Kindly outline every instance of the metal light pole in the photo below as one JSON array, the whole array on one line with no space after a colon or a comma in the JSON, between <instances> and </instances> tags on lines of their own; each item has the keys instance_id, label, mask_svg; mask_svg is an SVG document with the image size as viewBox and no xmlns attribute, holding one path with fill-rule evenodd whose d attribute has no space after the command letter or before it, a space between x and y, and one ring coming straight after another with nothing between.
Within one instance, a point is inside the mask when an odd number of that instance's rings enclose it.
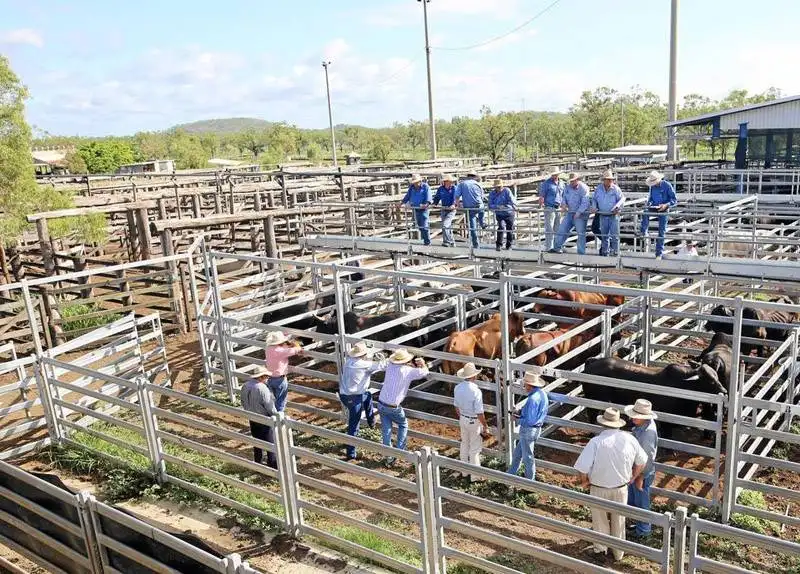
<instances>
[{"instance_id":1,"label":"metal light pole","mask_svg":"<svg viewBox=\"0 0 800 574\"><path fill-rule=\"evenodd\" d=\"M674 122L677 118L677 59L678 37L678 0L671 0L670 54L669 85L668 122ZM677 161L678 157L676 139L676 127L668 127L667 152L667 159L670 161Z\"/></svg>"},{"instance_id":2,"label":"metal light pole","mask_svg":"<svg viewBox=\"0 0 800 574\"><path fill-rule=\"evenodd\" d=\"M331 138L333 163L334 167L338 166L336 151L336 143L333 119L332 118L332 112L330 88L329 80L328 67L331 63L328 61L323 61L322 66L325 71L325 75L329 121Z\"/></svg>"},{"instance_id":3,"label":"metal light pole","mask_svg":"<svg viewBox=\"0 0 800 574\"><path fill-rule=\"evenodd\" d=\"M425 33L425 42L427 73L428 102L429 112L430 134L431 159L435 160L437 156L436 133L433 106L432 82L431 77L431 50L429 42L429 31L427 9L427 4L432 0L416 0L422 2L423 10Z\"/></svg>"}]
</instances>

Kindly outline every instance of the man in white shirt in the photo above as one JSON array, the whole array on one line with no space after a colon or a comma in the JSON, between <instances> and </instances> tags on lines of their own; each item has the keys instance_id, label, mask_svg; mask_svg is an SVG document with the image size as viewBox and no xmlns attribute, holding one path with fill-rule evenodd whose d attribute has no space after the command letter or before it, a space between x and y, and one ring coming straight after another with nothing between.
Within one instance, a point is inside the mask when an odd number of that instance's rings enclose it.
<instances>
[{"instance_id":1,"label":"man in white shirt","mask_svg":"<svg viewBox=\"0 0 800 574\"><path fill-rule=\"evenodd\" d=\"M582 486L590 486L590 495L622 504L627 504L628 492L628 485L637 479L648 461L647 455L632 434L620 430L626 423L616 408L608 408L597 419L597 423L609 429L592 438L583 450L573 467L578 471ZM592 507L593 530L625 540L625 516ZM587 549L594 555L605 555L608 547L596 543ZM623 551L613 548L614 560L621 560L624 555Z\"/></svg>"},{"instance_id":2,"label":"man in white shirt","mask_svg":"<svg viewBox=\"0 0 800 574\"><path fill-rule=\"evenodd\" d=\"M348 423L347 434L356 437L363 412L370 428L374 427L374 414L372 400L372 395L369 389L372 374L385 370L387 362L384 356L377 360L372 359L372 351L364 342L359 342L350 349L342 371L339 386L339 397L348 414ZM346 460L353 460L357 458L356 448L351 445L346 445Z\"/></svg>"},{"instance_id":3,"label":"man in white shirt","mask_svg":"<svg viewBox=\"0 0 800 574\"><path fill-rule=\"evenodd\" d=\"M480 467L480 455L483 444L484 432L488 427L485 417L481 390L474 381L480 372L473 363L468 363L455 374L463 380L456 387L454 391L454 405L459 419L461 440L460 447L460 460ZM469 480L474 481L479 478L471 475Z\"/></svg>"},{"instance_id":4,"label":"man in white shirt","mask_svg":"<svg viewBox=\"0 0 800 574\"><path fill-rule=\"evenodd\" d=\"M378 400L378 411L381 417L382 441L384 445L391 446L392 425L396 424L398 428L397 437L397 449L405 449L408 429L408 425L404 410L401 405L407 394L412 381L426 377L429 371L423 359L414 357L404 349L400 349L390 356L382 388ZM394 458L388 458L383 461L386 466L391 466L394 462ZM408 365L414 360L414 366Z\"/></svg>"}]
</instances>

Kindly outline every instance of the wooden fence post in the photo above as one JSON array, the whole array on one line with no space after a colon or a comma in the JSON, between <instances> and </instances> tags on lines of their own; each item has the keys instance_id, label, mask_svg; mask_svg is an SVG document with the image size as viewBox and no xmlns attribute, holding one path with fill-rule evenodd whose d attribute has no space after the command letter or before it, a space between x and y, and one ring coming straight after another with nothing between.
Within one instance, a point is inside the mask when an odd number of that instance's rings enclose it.
<instances>
[{"instance_id":1,"label":"wooden fence post","mask_svg":"<svg viewBox=\"0 0 800 574\"><path fill-rule=\"evenodd\" d=\"M66 340L63 328L62 318L55 295L52 292L52 286L48 284L44 284L40 286L44 312L46 317L46 325L43 325L43 330L49 328L52 334L51 339L56 346L63 344ZM31 325L31 330L36 329L36 325Z\"/></svg>"},{"instance_id":2,"label":"wooden fence post","mask_svg":"<svg viewBox=\"0 0 800 574\"><path fill-rule=\"evenodd\" d=\"M48 277L54 275L55 271L55 263L52 245L50 239L47 220L44 218L40 218L36 220L36 227L45 273Z\"/></svg>"},{"instance_id":3,"label":"wooden fence post","mask_svg":"<svg viewBox=\"0 0 800 574\"><path fill-rule=\"evenodd\" d=\"M149 260L152 256L152 238L149 223L148 212L146 207L137 209L136 214L136 218L139 231L139 240L140 244L141 260Z\"/></svg>"},{"instance_id":4,"label":"wooden fence post","mask_svg":"<svg viewBox=\"0 0 800 574\"><path fill-rule=\"evenodd\" d=\"M175 322L182 334L187 333L186 329L183 310L185 302L181 302L181 291L179 277L177 270L177 266L175 261L168 261L167 266L169 273L168 280L170 288L169 293L171 304L171 308L176 315ZM164 256L170 256L174 255L172 240L172 229L166 228L161 233L161 239L163 252Z\"/></svg>"},{"instance_id":5,"label":"wooden fence post","mask_svg":"<svg viewBox=\"0 0 800 574\"><path fill-rule=\"evenodd\" d=\"M140 250L140 236L134 210L130 208L126 210L126 215L129 243L129 253L130 261L136 260Z\"/></svg>"},{"instance_id":6,"label":"wooden fence post","mask_svg":"<svg viewBox=\"0 0 800 574\"><path fill-rule=\"evenodd\" d=\"M274 226L275 222L273 215L268 215L264 221L265 243L265 248L267 257L272 258L277 258L278 252ZM274 269L275 265L271 263L268 266L269 269Z\"/></svg>"}]
</instances>

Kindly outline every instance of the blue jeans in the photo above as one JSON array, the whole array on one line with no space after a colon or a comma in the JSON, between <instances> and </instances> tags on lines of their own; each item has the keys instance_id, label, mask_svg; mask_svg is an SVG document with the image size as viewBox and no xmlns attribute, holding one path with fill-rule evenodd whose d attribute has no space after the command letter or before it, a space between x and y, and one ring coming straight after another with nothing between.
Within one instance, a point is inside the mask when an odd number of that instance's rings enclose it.
<instances>
[{"instance_id":1,"label":"blue jeans","mask_svg":"<svg viewBox=\"0 0 800 574\"><path fill-rule=\"evenodd\" d=\"M529 427L521 426L519 430L519 437L515 445L512 457L512 461L507 473L517 475L522 462L525 466L524 474L527 479L534 480L536 471L534 453L534 446L541 433L541 427Z\"/></svg>"},{"instance_id":2,"label":"blue jeans","mask_svg":"<svg viewBox=\"0 0 800 574\"><path fill-rule=\"evenodd\" d=\"M554 245L554 249L561 250L570 232L574 228L577 233L577 254L585 254L586 240L586 235L587 219L583 213L581 217L575 217L574 212L568 212L561 220L560 224Z\"/></svg>"},{"instance_id":3,"label":"blue jeans","mask_svg":"<svg viewBox=\"0 0 800 574\"><path fill-rule=\"evenodd\" d=\"M419 229L420 235L424 245L430 245L429 213L429 209L422 209L414 208L414 215L417 228Z\"/></svg>"},{"instance_id":4,"label":"blue jeans","mask_svg":"<svg viewBox=\"0 0 800 574\"><path fill-rule=\"evenodd\" d=\"M668 216L659 212L654 211L652 212L644 212L640 231L642 236L646 235L648 230L650 218L652 216L657 217L658 221L658 237L655 246L655 256L662 256L664 248L664 241L666 230Z\"/></svg>"},{"instance_id":5,"label":"blue jeans","mask_svg":"<svg viewBox=\"0 0 800 574\"><path fill-rule=\"evenodd\" d=\"M561 213L559 208L545 207L544 214L545 249L549 250L554 248L557 230L560 231Z\"/></svg>"},{"instance_id":6,"label":"blue jeans","mask_svg":"<svg viewBox=\"0 0 800 574\"><path fill-rule=\"evenodd\" d=\"M366 414L367 421L370 426L374 426L374 413L371 393L366 392L362 394L350 395L339 395L340 400L348 412L348 419L347 434L351 436L356 436L360 425L362 411ZM346 445L346 452L347 458L355 458L356 454L356 448L351 445Z\"/></svg>"},{"instance_id":7,"label":"blue jeans","mask_svg":"<svg viewBox=\"0 0 800 574\"><path fill-rule=\"evenodd\" d=\"M611 255L613 256L618 254L619 246L619 216L615 215L600 215L600 226L601 238L600 255L605 256Z\"/></svg>"},{"instance_id":8,"label":"blue jeans","mask_svg":"<svg viewBox=\"0 0 800 574\"><path fill-rule=\"evenodd\" d=\"M643 478L643 488L640 492L632 483L628 487L628 505L647 510L650 510L650 489L654 479L655 473L650 473ZM651 531L651 524L638 521L633 521L634 529L635 534L642 536L649 535Z\"/></svg>"},{"instance_id":9,"label":"blue jeans","mask_svg":"<svg viewBox=\"0 0 800 574\"><path fill-rule=\"evenodd\" d=\"M470 238L471 244L473 248L478 248L479 246L478 224L482 227L484 226L483 221L483 212L481 208L470 208L467 214L467 218Z\"/></svg>"},{"instance_id":10,"label":"blue jeans","mask_svg":"<svg viewBox=\"0 0 800 574\"><path fill-rule=\"evenodd\" d=\"M252 421L250 421L251 437L270 443L274 443L274 436L273 427ZM254 461L258 464L262 464L263 460L263 449L253 445ZM267 451L267 465L272 468L277 468L276 456L274 452Z\"/></svg>"},{"instance_id":11,"label":"blue jeans","mask_svg":"<svg viewBox=\"0 0 800 574\"><path fill-rule=\"evenodd\" d=\"M515 214L512 212L496 212L495 214L497 222L496 245L499 249L503 244L503 240L505 237L505 245L506 249L511 249L514 239L514 234L513 232L515 220Z\"/></svg>"},{"instance_id":12,"label":"blue jeans","mask_svg":"<svg viewBox=\"0 0 800 574\"><path fill-rule=\"evenodd\" d=\"M455 244L452 228L455 217L457 213L455 209L451 210L442 210L441 214L442 220L442 234L443 244L446 246L454 246Z\"/></svg>"},{"instance_id":13,"label":"blue jeans","mask_svg":"<svg viewBox=\"0 0 800 574\"><path fill-rule=\"evenodd\" d=\"M288 391L288 382L285 376L279 377L270 377L267 382L268 387L273 394L275 399L276 410L280 412L284 411L286 406Z\"/></svg>"},{"instance_id":14,"label":"blue jeans","mask_svg":"<svg viewBox=\"0 0 800 574\"><path fill-rule=\"evenodd\" d=\"M392 446L392 442L391 438L392 432L392 425L396 424L398 428L397 437L397 448L403 450L406 446L408 427L407 419L404 411L401 406L394 408L386 406L379 402L378 405L378 411L381 417L382 443L387 446Z\"/></svg>"}]
</instances>

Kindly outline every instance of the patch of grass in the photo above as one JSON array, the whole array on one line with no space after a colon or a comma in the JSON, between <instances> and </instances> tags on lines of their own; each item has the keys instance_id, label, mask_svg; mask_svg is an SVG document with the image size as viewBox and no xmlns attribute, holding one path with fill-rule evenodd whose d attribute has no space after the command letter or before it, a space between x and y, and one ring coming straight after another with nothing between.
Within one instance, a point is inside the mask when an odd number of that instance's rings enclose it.
<instances>
[{"instance_id":1,"label":"patch of grass","mask_svg":"<svg viewBox=\"0 0 800 574\"><path fill-rule=\"evenodd\" d=\"M757 517L742 513L735 513L731 515L731 523L736 527L762 534L767 534L771 531L776 532L780 531L777 522L767 520ZM759 510L767 510L767 504L762 493L750 490L741 491L737 500L738 504Z\"/></svg>"},{"instance_id":2,"label":"patch of grass","mask_svg":"<svg viewBox=\"0 0 800 574\"><path fill-rule=\"evenodd\" d=\"M343 525L333 525L328 528L328 532L343 539L395 559L417 567L421 567L422 561L421 556L419 552L405 546L386 539L370 532L365 531L355 527Z\"/></svg>"},{"instance_id":3,"label":"patch of grass","mask_svg":"<svg viewBox=\"0 0 800 574\"><path fill-rule=\"evenodd\" d=\"M117 313L111 313L100 316L90 317L84 316L105 311L95 303L85 304L76 304L63 306L60 310L63 321L62 327L65 332L87 330L99 327L113 322L121 318L121 315Z\"/></svg>"}]
</instances>

